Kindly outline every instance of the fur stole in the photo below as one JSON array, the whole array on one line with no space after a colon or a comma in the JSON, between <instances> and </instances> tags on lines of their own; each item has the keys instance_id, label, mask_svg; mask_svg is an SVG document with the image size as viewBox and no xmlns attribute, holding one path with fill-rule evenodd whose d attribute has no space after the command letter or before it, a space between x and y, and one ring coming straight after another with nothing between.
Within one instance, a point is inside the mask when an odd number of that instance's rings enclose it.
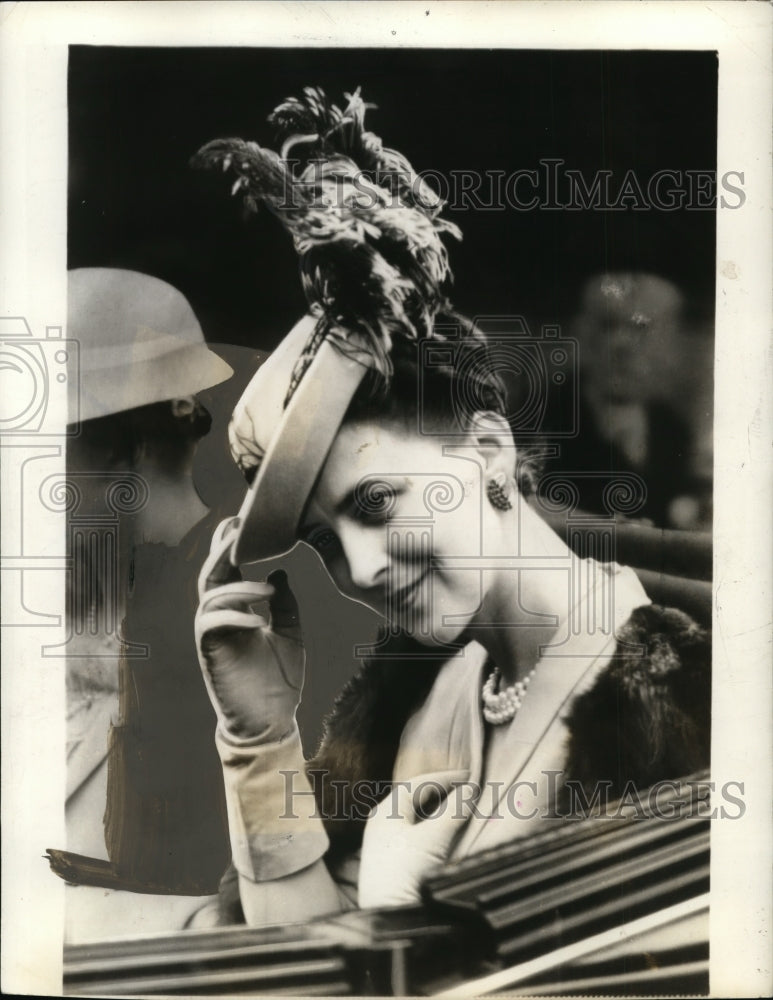
<instances>
[{"instance_id":1,"label":"fur stole","mask_svg":"<svg viewBox=\"0 0 773 1000\"><path fill-rule=\"evenodd\" d=\"M651 605L636 609L618 635L617 650L590 690L575 699L567 719L567 746L564 775L589 793L600 780L608 783L610 797L618 797L629 783L642 790L660 780L675 779L708 767L710 743L711 656L709 635L682 611ZM402 731L410 715L423 703L447 655L427 658L427 650L405 636L391 641L388 653L366 663L342 690L327 721L320 749L308 766L310 772L318 771L338 782L376 781L387 795ZM332 850L348 851L360 845L364 823L362 818L334 819L326 822ZM314 781L323 816L341 816L340 804L331 801L337 789L329 781ZM411 650L423 652L423 658L410 660Z\"/></svg>"}]
</instances>

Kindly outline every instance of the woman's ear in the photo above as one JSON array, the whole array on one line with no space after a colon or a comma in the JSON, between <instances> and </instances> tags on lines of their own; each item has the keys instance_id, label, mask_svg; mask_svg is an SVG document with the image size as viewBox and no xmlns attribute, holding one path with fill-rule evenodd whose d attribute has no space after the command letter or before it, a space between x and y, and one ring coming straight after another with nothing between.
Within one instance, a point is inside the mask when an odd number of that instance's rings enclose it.
<instances>
[{"instance_id":1,"label":"woman's ear","mask_svg":"<svg viewBox=\"0 0 773 1000\"><path fill-rule=\"evenodd\" d=\"M468 427L469 441L484 461L484 471L490 475L504 473L507 478L511 478L515 475L516 453L511 427L505 417L493 411L476 411L470 419Z\"/></svg>"},{"instance_id":2,"label":"woman's ear","mask_svg":"<svg viewBox=\"0 0 773 1000\"><path fill-rule=\"evenodd\" d=\"M187 418L192 419L196 405L196 400L194 395L189 396L173 398L170 402L173 416L177 418Z\"/></svg>"}]
</instances>

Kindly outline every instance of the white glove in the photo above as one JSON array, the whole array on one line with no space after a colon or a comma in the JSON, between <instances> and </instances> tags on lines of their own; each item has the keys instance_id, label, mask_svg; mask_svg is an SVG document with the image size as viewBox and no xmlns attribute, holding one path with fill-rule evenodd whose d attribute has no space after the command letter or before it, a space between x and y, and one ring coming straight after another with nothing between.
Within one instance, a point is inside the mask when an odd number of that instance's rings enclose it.
<instances>
[{"instance_id":1,"label":"white glove","mask_svg":"<svg viewBox=\"0 0 773 1000\"><path fill-rule=\"evenodd\" d=\"M295 716L303 685L305 658L297 606L283 570L272 573L267 583L247 582L229 560L235 520L222 521L213 537L212 548L199 576L200 604L194 621L198 655L208 691L219 720L215 743L222 762L233 860L238 872L252 882L263 882L285 877L312 865L323 856L329 846L306 774L302 747ZM265 615L252 610L255 604L264 605Z\"/></svg>"},{"instance_id":2,"label":"white glove","mask_svg":"<svg viewBox=\"0 0 773 1000\"><path fill-rule=\"evenodd\" d=\"M304 678L305 657L297 605L283 570L273 572L265 583L244 581L239 570L229 563L229 553L233 543L232 518L219 524L213 537L212 548L199 576L200 604L195 617L195 635L199 659L210 696L226 736L235 742L268 743L281 740L293 731ZM252 610L255 604L263 605L264 614Z\"/></svg>"},{"instance_id":3,"label":"white glove","mask_svg":"<svg viewBox=\"0 0 773 1000\"><path fill-rule=\"evenodd\" d=\"M434 870L446 861L454 840L464 827L473 809L460 787L470 778L468 771L446 771L417 776L408 787L402 783L396 785L371 813L366 825L363 842L359 875L359 907L364 908L382 907L415 903L419 900L421 882Z\"/></svg>"}]
</instances>

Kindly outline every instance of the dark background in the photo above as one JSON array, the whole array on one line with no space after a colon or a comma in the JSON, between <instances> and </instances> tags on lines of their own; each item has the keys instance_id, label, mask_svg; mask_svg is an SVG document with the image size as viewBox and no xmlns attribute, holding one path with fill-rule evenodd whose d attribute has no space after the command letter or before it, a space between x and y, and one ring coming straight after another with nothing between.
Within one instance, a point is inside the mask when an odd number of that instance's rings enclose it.
<instances>
[{"instance_id":1,"label":"dark background","mask_svg":"<svg viewBox=\"0 0 773 1000\"><path fill-rule=\"evenodd\" d=\"M246 224L224 178L191 171L187 160L203 144L216 137L237 136L273 146L274 135L265 118L278 102L310 85L322 86L340 106L356 87L378 108L368 113L367 126L408 157L418 171L538 169L541 158L558 157L590 181L599 169L613 170L612 191L616 191L627 170L634 169L643 185L655 170L715 170L717 54L709 52L662 52L285 49L159 49L74 46L70 51L69 90L70 123L69 266L114 266L146 271L174 284L191 300L208 340L271 350L304 308L294 250L274 219L264 212ZM575 307L582 280L604 268L649 270L677 282L700 320L710 323L714 293L715 217L711 210L501 211L455 210L449 216L463 228L464 241L451 247L457 307L470 314L523 314L531 324L565 322Z\"/></svg>"},{"instance_id":2,"label":"dark background","mask_svg":"<svg viewBox=\"0 0 773 1000\"><path fill-rule=\"evenodd\" d=\"M233 135L274 146L274 136L265 119L278 102L310 85L321 86L337 104L359 85L365 99L379 106L367 114L366 126L407 156L417 171L498 170L539 169L539 159L558 157L590 183L597 170L613 170L613 192L632 168L643 183L657 170L715 170L717 61L715 53L294 49L149 49L74 46L69 50L69 201L68 266L124 267L156 275L180 289L195 309L207 338L236 370L233 379L200 395L214 417L212 432L200 445L193 477L205 502L235 514L245 487L227 453L225 428L230 411L253 371L254 350L272 350L304 310L295 251L276 220L265 211L246 220L224 177L190 170L188 160L206 141ZM711 211L515 211L455 210L448 214L463 229L463 243L450 245L457 308L471 315L524 314L534 333L542 323L566 323L574 311L582 283L603 269L649 270L675 281L686 294L696 323L711 327L714 300L715 214ZM301 545L284 562L301 606L310 667L299 718L307 750L314 748L334 695L355 667L354 644L374 638L376 617L338 595L315 557ZM262 578L273 566L252 568Z\"/></svg>"}]
</instances>

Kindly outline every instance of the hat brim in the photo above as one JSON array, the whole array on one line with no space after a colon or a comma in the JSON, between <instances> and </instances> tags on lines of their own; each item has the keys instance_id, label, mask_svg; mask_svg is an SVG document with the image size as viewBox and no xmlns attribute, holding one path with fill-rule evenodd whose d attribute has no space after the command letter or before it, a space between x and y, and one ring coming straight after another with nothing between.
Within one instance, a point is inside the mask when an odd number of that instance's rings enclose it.
<instances>
[{"instance_id":1,"label":"hat brim","mask_svg":"<svg viewBox=\"0 0 773 1000\"><path fill-rule=\"evenodd\" d=\"M186 345L165 357L163 367L154 359L134 362L129 370L124 366L103 367L80 380L78 370L73 370L68 381L68 424L74 424L174 398L193 395L227 380L234 374L232 368L203 343L199 345Z\"/></svg>"},{"instance_id":2,"label":"hat brim","mask_svg":"<svg viewBox=\"0 0 773 1000\"><path fill-rule=\"evenodd\" d=\"M368 369L363 361L345 355L328 340L324 340L292 396L262 460L260 467L239 511L239 529L230 553L231 562L236 565L264 560L286 553L296 544L302 515L351 401Z\"/></svg>"}]
</instances>

